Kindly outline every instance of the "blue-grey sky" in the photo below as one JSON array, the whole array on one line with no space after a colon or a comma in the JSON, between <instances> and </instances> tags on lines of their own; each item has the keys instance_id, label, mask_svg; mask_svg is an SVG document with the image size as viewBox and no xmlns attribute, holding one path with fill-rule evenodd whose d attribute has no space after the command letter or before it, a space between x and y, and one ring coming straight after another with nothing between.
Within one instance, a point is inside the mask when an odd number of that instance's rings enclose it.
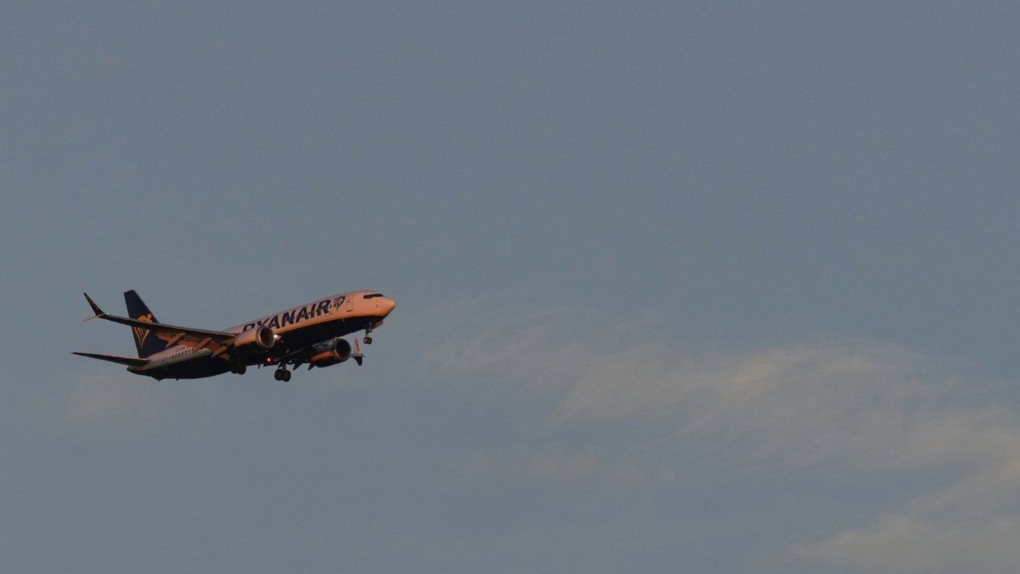
<instances>
[{"instance_id":1,"label":"blue-grey sky","mask_svg":"<svg viewBox=\"0 0 1020 574\"><path fill-rule=\"evenodd\" d=\"M1020 363L1017 352L1020 215L1020 5L1010 2L273 2L7 2L0 10L0 290L5 317L0 436L0 571L402 572L1011 573L1020 568ZM362 366L298 372L286 385L264 370L203 380L155 382L69 352L131 353L129 329L89 321L83 290L114 311L133 287L163 321L216 329L343 290L378 289L399 302Z\"/></svg>"}]
</instances>

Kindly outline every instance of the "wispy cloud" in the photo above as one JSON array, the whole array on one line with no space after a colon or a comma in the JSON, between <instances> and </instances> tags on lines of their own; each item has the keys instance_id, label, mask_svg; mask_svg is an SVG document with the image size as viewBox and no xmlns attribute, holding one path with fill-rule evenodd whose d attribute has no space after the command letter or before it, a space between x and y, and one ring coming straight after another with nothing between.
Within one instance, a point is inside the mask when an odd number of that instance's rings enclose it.
<instances>
[{"instance_id":1,"label":"wispy cloud","mask_svg":"<svg viewBox=\"0 0 1020 574\"><path fill-rule=\"evenodd\" d=\"M961 524L951 520L929 520L901 513L894 513L877 520L866 528L845 530L816 545L796 545L791 553L801 558L820 563L867 572L945 573L978 572L993 574L1015 573L1020 563L1020 526L1015 519L997 520L982 524Z\"/></svg>"},{"instance_id":2,"label":"wispy cloud","mask_svg":"<svg viewBox=\"0 0 1020 574\"><path fill-rule=\"evenodd\" d=\"M560 482L573 482L591 479L602 479L614 483L672 482L676 478L675 473L665 464L644 465L629 461L610 461L590 449L572 452L562 447L555 447L548 452L522 457L503 455L482 454L476 457L473 466L478 469L496 473L511 478L529 480L544 480Z\"/></svg>"},{"instance_id":3,"label":"wispy cloud","mask_svg":"<svg viewBox=\"0 0 1020 574\"><path fill-rule=\"evenodd\" d=\"M951 470L959 474L956 480L923 493L904 507L878 509L872 522L851 529L836 523L827 537L812 543L790 541L794 559L862 571L901 572L1016 571L1020 566L1020 552L1014 548L1020 534L1020 432L1017 405L981 401L979 396L992 385L967 379L934 359L902 349L864 341L822 342L728 355L679 356L664 339L624 337L564 338L549 324L506 322L466 342L458 342L459 353L434 352L431 366L451 375L477 376L561 391L551 419L556 424L646 421L670 427L676 440L688 442L721 437L746 446L750 456L778 461L793 469L823 464L882 475L902 471ZM607 463L592 453L562 454L537 456L518 466L518 471L534 477L565 480L611 471Z\"/></svg>"},{"instance_id":4,"label":"wispy cloud","mask_svg":"<svg viewBox=\"0 0 1020 574\"><path fill-rule=\"evenodd\" d=\"M75 422L93 422L110 419L126 418L151 419L156 417L159 409L159 397L150 380L135 377L128 379L113 377L87 377L76 382L70 397L63 411L63 415L67 420Z\"/></svg>"}]
</instances>

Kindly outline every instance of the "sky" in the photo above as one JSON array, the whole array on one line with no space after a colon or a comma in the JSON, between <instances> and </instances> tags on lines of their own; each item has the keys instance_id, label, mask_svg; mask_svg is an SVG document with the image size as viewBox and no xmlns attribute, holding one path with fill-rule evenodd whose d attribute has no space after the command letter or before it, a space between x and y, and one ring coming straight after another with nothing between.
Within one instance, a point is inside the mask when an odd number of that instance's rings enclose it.
<instances>
[{"instance_id":1,"label":"sky","mask_svg":"<svg viewBox=\"0 0 1020 574\"><path fill-rule=\"evenodd\" d=\"M695 572L718 574L1014 573L1020 566L1020 363L1016 351L1020 273L1020 43L1016 2L610 2L97 2L5 2L0 9L0 301L4 310L0 458L0 571L125 573L142 571L543 573ZM290 383L275 382L267 369L194 381L154 381L70 352L132 353L129 329L92 321L82 291L114 313L127 289L136 289L162 321L215 330L349 289L380 290L399 304L368 349L365 364L297 372Z\"/></svg>"}]
</instances>

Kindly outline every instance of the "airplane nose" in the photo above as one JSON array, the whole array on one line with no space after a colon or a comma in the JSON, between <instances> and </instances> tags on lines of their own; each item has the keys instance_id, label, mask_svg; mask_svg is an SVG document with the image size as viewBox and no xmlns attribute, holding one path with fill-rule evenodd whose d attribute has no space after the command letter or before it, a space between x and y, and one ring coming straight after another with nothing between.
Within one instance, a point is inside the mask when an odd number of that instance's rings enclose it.
<instances>
[{"instance_id":1,"label":"airplane nose","mask_svg":"<svg viewBox=\"0 0 1020 574\"><path fill-rule=\"evenodd\" d=\"M385 316L389 314L395 308L396 304L392 299L387 298L383 298L379 301L381 306L383 315Z\"/></svg>"}]
</instances>

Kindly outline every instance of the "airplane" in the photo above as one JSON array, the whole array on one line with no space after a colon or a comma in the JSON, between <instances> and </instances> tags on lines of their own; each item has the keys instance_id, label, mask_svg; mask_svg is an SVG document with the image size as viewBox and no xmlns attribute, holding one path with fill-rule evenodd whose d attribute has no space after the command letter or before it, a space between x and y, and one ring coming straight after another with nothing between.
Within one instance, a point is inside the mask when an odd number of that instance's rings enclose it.
<instances>
[{"instance_id":1,"label":"airplane","mask_svg":"<svg viewBox=\"0 0 1020 574\"><path fill-rule=\"evenodd\" d=\"M287 366L325 367L345 362L352 357L360 367L364 356L356 336L354 348L342 337L363 330L365 345L372 344L371 332L380 327L397 304L376 291L351 291L315 301L220 331L189 328L160 323L134 290L124 292L128 318L107 314L85 293L85 297L95 314L85 321L98 318L132 327L138 358L74 351L77 355L126 365L129 372L157 379L191 379L209 377L228 372L243 375L249 366L277 366L274 376L277 381L289 381L292 375Z\"/></svg>"}]
</instances>

